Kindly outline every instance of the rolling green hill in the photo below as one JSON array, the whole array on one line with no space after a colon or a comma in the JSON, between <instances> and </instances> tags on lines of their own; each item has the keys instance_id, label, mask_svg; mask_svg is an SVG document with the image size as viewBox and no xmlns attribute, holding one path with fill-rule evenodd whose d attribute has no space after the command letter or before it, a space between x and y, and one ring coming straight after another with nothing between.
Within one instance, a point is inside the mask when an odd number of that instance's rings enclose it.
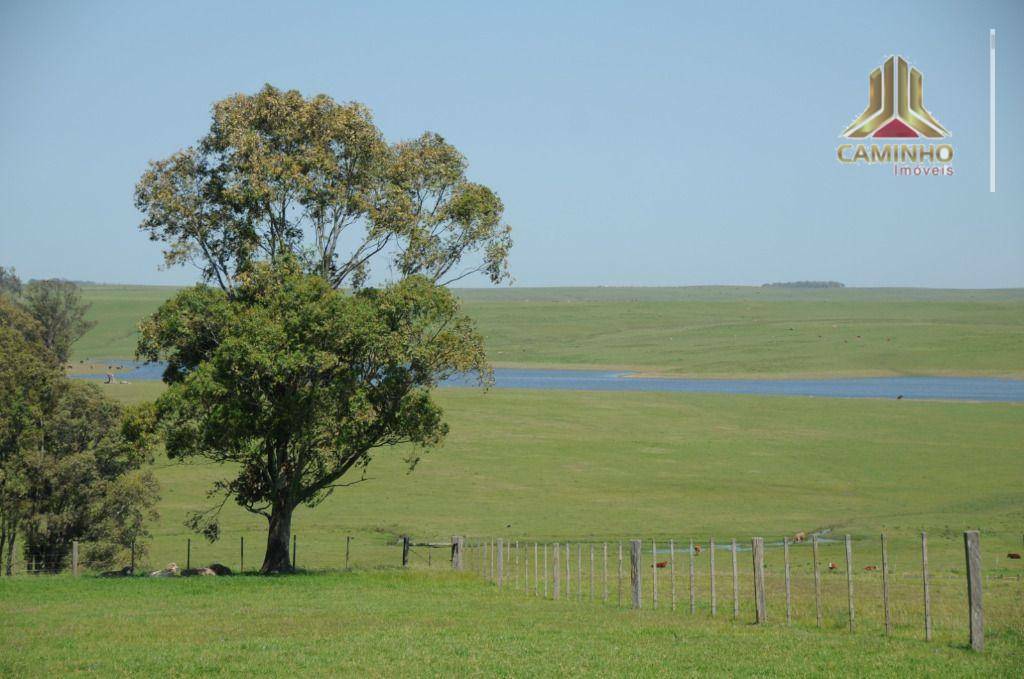
<instances>
[{"instance_id":1,"label":"rolling green hill","mask_svg":"<svg viewBox=\"0 0 1024 679\"><path fill-rule=\"evenodd\" d=\"M697 287L693 288L534 288L457 291L485 336L491 361L502 366L609 367L659 374L728 377L899 375L979 375L1024 376L1024 290L812 289L733 287ZM89 316L99 324L75 346L75 360L132 357L139 321L174 292L174 288L134 286L85 286L82 293L94 305Z\"/></svg>"}]
</instances>

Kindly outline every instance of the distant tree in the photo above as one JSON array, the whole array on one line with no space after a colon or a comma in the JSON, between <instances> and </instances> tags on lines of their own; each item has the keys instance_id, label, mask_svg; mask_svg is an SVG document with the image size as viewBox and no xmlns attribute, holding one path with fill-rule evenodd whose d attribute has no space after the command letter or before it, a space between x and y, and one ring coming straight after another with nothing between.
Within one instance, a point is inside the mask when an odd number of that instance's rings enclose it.
<instances>
[{"instance_id":1,"label":"distant tree","mask_svg":"<svg viewBox=\"0 0 1024 679\"><path fill-rule=\"evenodd\" d=\"M21 291L22 286L20 278L16 274L13 268L8 269L0 265L0 294L9 294L14 296L18 295Z\"/></svg>"},{"instance_id":2,"label":"distant tree","mask_svg":"<svg viewBox=\"0 0 1024 679\"><path fill-rule=\"evenodd\" d=\"M95 386L65 378L56 356L44 345L44 328L11 299L0 295L0 552L6 574L11 574L15 541L20 535L26 558L45 570L58 570L65 567L72 540L87 541L84 556L96 566L106 566L127 546L146 535L142 521L151 518L156 496L155 479L143 466L151 457L154 443L153 406L125 409L104 397Z\"/></svg>"},{"instance_id":3,"label":"distant tree","mask_svg":"<svg viewBox=\"0 0 1024 679\"><path fill-rule=\"evenodd\" d=\"M64 364L69 358L72 344L94 326L95 322L85 320L85 315L91 305L82 301L78 288L72 282L56 279L30 281L23 289L21 301L25 308L42 326L42 338L44 343L57 357Z\"/></svg>"},{"instance_id":4,"label":"distant tree","mask_svg":"<svg viewBox=\"0 0 1024 679\"><path fill-rule=\"evenodd\" d=\"M844 288L845 284L835 281L793 281L789 282L776 282L763 284L762 287L769 288Z\"/></svg>"},{"instance_id":5,"label":"distant tree","mask_svg":"<svg viewBox=\"0 0 1024 679\"><path fill-rule=\"evenodd\" d=\"M106 397L95 385L63 378L54 406L45 419L42 444L25 452L22 458L25 491L24 513L20 520L25 558L40 569L56 572L66 567L73 540L84 541L84 558L92 567L105 568L118 559L122 559L135 543L137 555L145 552L145 522L156 518L154 507L158 497L158 486L150 469L154 447L151 405L126 408Z\"/></svg>"},{"instance_id":6,"label":"distant tree","mask_svg":"<svg viewBox=\"0 0 1024 679\"><path fill-rule=\"evenodd\" d=\"M221 503L192 517L191 526L216 538L218 508L229 499L268 519L268 542L262 572L290 571L288 546L293 509L322 501L354 469L365 469L375 450L406 442L425 448L439 443L447 431L429 390L452 372L476 371L483 383L491 379L480 336L445 285L479 272L495 283L508 279L509 228L502 223L503 206L494 191L466 179L464 157L436 133L388 146L363 105L337 103L322 94L311 98L267 86L254 96L236 95L215 104L210 132L195 145L151 165L136 187L136 204L145 216L140 228L163 244L166 264L195 263L214 287L200 286L180 292L143 325L139 356L169 361L164 377L171 386L157 404L171 457L200 457L233 464L232 475L214 484ZM366 286L381 265L392 279L378 289Z\"/></svg>"},{"instance_id":7,"label":"distant tree","mask_svg":"<svg viewBox=\"0 0 1024 679\"><path fill-rule=\"evenodd\" d=\"M21 519L27 512L27 477L25 472L24 455L42 445L45 419L54 402L57 383L61 376L55 356L42 344L42 329L32 317L5 295L0 295L0 553L6 572L10 576L15 541Z\"/></svg>"}]
</instances>

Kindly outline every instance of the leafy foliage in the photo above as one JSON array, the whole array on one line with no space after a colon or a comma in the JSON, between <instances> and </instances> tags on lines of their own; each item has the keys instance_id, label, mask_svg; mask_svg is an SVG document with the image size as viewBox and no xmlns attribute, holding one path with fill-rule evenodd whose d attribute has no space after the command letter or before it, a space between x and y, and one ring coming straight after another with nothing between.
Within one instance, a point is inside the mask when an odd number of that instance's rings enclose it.
<instances>
[{"instance_id":1,"label":"leafy foliage","mask_svg":"<svg viewBox=\"0 0 1024 679\"><path fill-rule=\"evenodd\" d=\"M284 253L300 257L308 272L317 273L335 287L364 285L377 258L401 276L417 274L443 285L480 271L496 283L507 279L511 229L502 223L503 204L486 186L467 181L465 158L438 134L426 133L417 139L388 146L373 122L370 110L358 103L339 104L323 94L307 99L296 91L282 91L268 85L255 95L236 95L215 103L210 131L195 144L151 165L136 187L136 206L146 215L140 227L154 240L165 244L165 264L196 263L206 279L229 291L256 260L273 260Z\"/></svg>"},{"instance_id":2,"label":"leafy foliage","mask_svg":"<svg viewBox=\"0 0 1024 679\"><path fill-rule=\"evenodd\" d=\"M103 396L96 386L65 379L57 356L45 345L46 329L6 296L0 296L0 503L0 538L6 573L10 573L16 536L22 534L25 554L39 568L58 571L65 566L73 540L88 541L85 557L96 566L106 566L136 540L143 551L144 521L156 518L152 509L158 497L155 479L143 466L150 461L154 438L154 420L152 406L126 410Z\"/></svg>"},{"instance_id":3,"label":"leafy foliage","mask_svg":"<svg viewBox=\"0 0 1024 679\"><path fill-rule=\"evenodd\" d=\"M300 504L315 506L354 468L366 469L376 448L408 443L420 450L438 445L448 430L428 390L453 372L477 372L483 381L491 379L481 340L468 318L459 315L458 301L448 290L416 275L383 289L365 288L352 294L335 290L321 277L304 273L296 261L273 267L261 263L242 279L231 296L202 285L180 292L143 325L139 351L146 359L168 358L165 380L171 385L157 403L170 457L232 462L233 477L218 482L212 492L224 500L231 498L248 510L271 519L274 511L289 513ZM215 511L194 516L193 526L216 538ZM414 452L407 460L413 467L418 458Z\"/></svg>"},{"instance_id":4,"label":"leafy foliage","mask_svg":"<svg viewBox=\"0 0 1024 679\"><path fill-rule=\"evenodd\" d=\"M90 305L82 301L77 287L73 282L56 279L30 281L23 289L21 303L42 326L42 340L45 346L54 353L59 361L66 362L69 357L72 344L94 326L94 322L84 320Z\"/></svg>"}]
</instances>

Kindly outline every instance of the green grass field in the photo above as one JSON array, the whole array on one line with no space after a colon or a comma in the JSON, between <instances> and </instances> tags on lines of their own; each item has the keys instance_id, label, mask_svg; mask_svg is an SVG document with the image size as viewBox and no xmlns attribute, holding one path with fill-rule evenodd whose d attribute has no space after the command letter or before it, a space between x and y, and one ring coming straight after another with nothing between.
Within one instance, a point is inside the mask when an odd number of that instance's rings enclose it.
<instances>
[{"instance_id":1,"label":"green grass field","mask_svg":"<svg viewBox=\"0 0 1024 679\"><path fill-rule=\"evenodd\" d=\"M64 577L1 584L0 613L6 636L0 650L0 670L6 676L61 676L86 673L107 676L628 676L1021 676L1020 636L993 635L983 656L953 645L898 638L886 641L873 634L773 625L765 628L665 610L636 612L599 605L544 601L485 585L469 576L379 571L281 578L237 578L76 582Z\"/></svg>"},{"instance_id":2,"label":"green grass field","mask_svg":"<svg viewBox=\"0 0 1024 679\"><path fill-rule=\"evenodd\" d=\"M467 312L477 319L493 363L508 366L610 367L658 374L733 377L896 375L985 375L1024 376L1024 290L963 291L959 290L876 289L807 290L737 287L689 288L619 288L460 290ZM131 357L134 353L138 321L174 292L172 287L85 286L82 294L94 305L89 316L100 323L75 346L75 360Z\"/></svg>"},{"instance_id":3,"label":"green grass field","mask_svg":"<svg viewBox=\"0 0 1024 679\"><path fill-rule=\"evenodd\" d=\"M542 675L562 674L803 676L842 675L1022 676L1024 670L1024 566L1005 554L1024 551L1024 408L1019 404L930 402L681 394L445 389L437 393L451 426L450 437L409 475L399 450L385 452L369 467L367 483L340 490L317 509L296 512L298 566L315 573L293 577L106 581L65 577L0 579L0 608L10 640L0 648L0 675L15 676L74 673L215 675L219 674ZM926 291L695 288L465 291L466 309L478 318L496 363L631 367L651 372L707 375L1024 374L1024 296L1018 291ZM732 622L728 555L718 552L719 617L710 618L707 554L697 558L697 614L669 610L670 575L661 571L661 609L637 613L598 603L540 600L497 589L472 573L480 553L471 551L470 574L450 574L443 550L414 549L411 573L396 572L403 532L417 541L445 541L452 535L592 545L638 538L703 543L762 535L768 540L769 626L753 629L749 553L741 554L741 620ZM206 504L205 491L225 470L208 464L177 465L160 458L161 512L145 567L186 561L185 514ZM823 543L821 559L842 566L824 577L824 630L815 630L810 548L793 547L795 625L785 628L780 537L820 529L853 536L858 632L848 633L842 544ZM130 357L135 322L172 290L104 287L85 290L101 323L76 348L76 359ZM222 540L212 545L192 535L192 564L239 564L239 539L245 537L247 569L259 565L266 522L228 505L222 517ZM989 648L980 656L967 650L962 530L981 529ZM883 639L879 574L862 568L879 564L878 534L890 535L895 636ZM935 640L921 640L920 530L929 531ZM106 392L126 402L152 399L164 388L158 383L105 385ZM678 597L685 601L685 561L678 557ZM350 572L342 572L346 535L353 536ZM650 598L650 551L645 552L645 601Z\"/></svg>"}]
</instances>

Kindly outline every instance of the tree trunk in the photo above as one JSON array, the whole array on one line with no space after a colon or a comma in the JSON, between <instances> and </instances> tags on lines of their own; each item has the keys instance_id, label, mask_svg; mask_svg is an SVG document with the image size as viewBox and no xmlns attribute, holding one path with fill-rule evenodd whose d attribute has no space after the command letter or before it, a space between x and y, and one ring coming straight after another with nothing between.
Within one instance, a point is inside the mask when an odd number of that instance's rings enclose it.
<instances>
[{"instance_id":1,"label":"tree trunk","mask_svg":"<svg viewBox=\"0 0 1024 679\"><path fill-rule=\"evenodd\" d=\"M292 572L289 554L290 533L293 508L286 504L274 504L269 521L268 539L265 558L260 571L263 574Z\"/></svg>"},{"instance_id":2,"label":"tree trunk","mask_svg":"<svg viewBox=\"0 0 1024 679\"><path fill-rule=\"evenodd\" d=\"M3 554L5 561L5 573L8 577L12 575L12 568L14 545L16 534L16 530L13 525L9 530L7 537L8 543L7 541L6 550L4 545L0 545L0 551L6 552Z\"/></svg>"}]
</instances>

